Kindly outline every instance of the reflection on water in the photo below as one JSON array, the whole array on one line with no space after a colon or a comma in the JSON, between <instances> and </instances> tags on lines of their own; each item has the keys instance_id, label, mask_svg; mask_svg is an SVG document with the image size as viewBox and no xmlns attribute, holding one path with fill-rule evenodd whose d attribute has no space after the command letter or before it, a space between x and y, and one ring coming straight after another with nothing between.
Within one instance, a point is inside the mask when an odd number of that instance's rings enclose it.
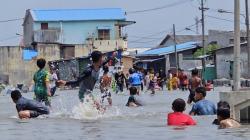
<instances>
[{"instance_id":1,"label":"reflection on water","mask_svg":"<svg viewBox=\"0 0 250 140\"><path fill-rule=\"evenodd\" d=\"M179 139L192 140L196 139L209 140L215 139L224 140L234 139L232 140L250 139L250 127L245 125L238 129L228 129L222 130L217 128L217 126L212 125L212 122L217 116L210 116L194 117L198 124L197 126L187 127L169 127L165 125L166 121L167 113L171 112L171 104L174 99L180 97L186 99L188 95L187 93L181 91L168 93L165 91L153 96L145 94L140 97L146 104L144 107L138 108L129 108L125 106L128 96L120 95L112 95L114 107L107 108L106 113L101 114L96 110L87 105L83 106L78 101L77 91L64 91L57 93L60 95L52 98L52 104L53 108L52 113L49 117L43 116L36 119L24 120L17 119L15 107L14 105L8 96L0 96L1 111L0 116L0 129L1 139L6 140L12 140L16 139L23 140L42 140L46 139L65 140L90 139L99 140L112 139L116 140L125 139L142 139L146 140L159 139ZM208 99L213 101L216 103L218 100L218 92L214 92L208 93ZM192 108L188 104L186 113ZM24 96L32 98L31 93Z\"/></svg>"}]
</instances>

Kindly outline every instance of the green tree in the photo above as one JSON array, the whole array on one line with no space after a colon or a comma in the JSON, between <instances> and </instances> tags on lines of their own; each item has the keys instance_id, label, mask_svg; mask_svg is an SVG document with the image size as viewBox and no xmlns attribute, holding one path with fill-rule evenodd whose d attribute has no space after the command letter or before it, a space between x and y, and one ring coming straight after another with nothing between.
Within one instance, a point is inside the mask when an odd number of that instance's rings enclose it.
<instances>
[{"instance_id":1,"label":"green tree","mask_svg":"<svg viewBox=\"0 0 250 140\"><path fill-rule=\"evenodd\" d=\"M209 44L205 49L206 55L210 55L214 54L216 50L220 48L219 45L215 44ZM193 55L195 58L203 55L203 49L205 48L199 48L201 49L197 49L197 50Z\"/></svg>"}]
</instances>

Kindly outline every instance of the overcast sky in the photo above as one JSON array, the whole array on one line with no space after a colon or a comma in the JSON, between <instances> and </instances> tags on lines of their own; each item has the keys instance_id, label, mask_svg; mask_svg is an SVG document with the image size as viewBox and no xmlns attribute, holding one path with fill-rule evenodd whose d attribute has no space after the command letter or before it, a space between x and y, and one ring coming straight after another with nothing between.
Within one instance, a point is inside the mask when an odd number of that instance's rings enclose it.
<instances>
[{"instance_id":1,"label":"overcast sky","mask_svg":"<svg viewBox=\"0 0 250 140\"><path fill-rule=\"evenodd\" d=\"M171 32L172 24L176 25L177 34L195 34L195 26L191 28L194 31L179 31L186 27L195 23L195 17L197 16L201 19L201 14L198 8L200 4L200 0L1 0L0 9L0 21L5 20L19 18L23 18L25 14L25 9L30 9L75 8L111 8L116 7L121 8L128 12L127 16L127 20L133 20L137 22L136 24L127 26L126 31L129 37L129 47L153 47L157 45L165 35ZM233 12L234 0L205 0L205 6L211 9L205 12L205 16L206 30L210 29L227 30L233 30L233 14L223 14L216 12L219 9L224 9ZM15 33L22 34L22 20L19 21L7 22L6 23L0 22L0 45L15 45L19 43L21 38ZM140 13L130 13L134 11L155 8L159 7L169 5L168 8ZM241 0L241 10L244 14L244 1ZM213 18L210 16L226 19L224 20ZM201 26L198 27L201 34ZM241 19L243 23L245 19ZM242 28L245 28L242 23Z\"/></svg>"}]
</instances>

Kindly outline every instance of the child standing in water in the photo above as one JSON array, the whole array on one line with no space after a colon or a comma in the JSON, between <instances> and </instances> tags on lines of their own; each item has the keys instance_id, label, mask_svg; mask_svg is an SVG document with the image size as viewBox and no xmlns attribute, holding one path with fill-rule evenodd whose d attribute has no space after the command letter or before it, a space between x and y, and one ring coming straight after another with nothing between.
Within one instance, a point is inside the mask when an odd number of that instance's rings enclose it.
<instances>
[{"instance_id":1,"label":"child standing in water","mask_svg":"<svg viewBox=\"0 0 250 140\"><path fill-rule=\"evenodd\" d=\"M37 60L37 65L39 69L34 75L33 79L35 84L34 88L35 96L35 100L39 102L45 102L45 105L51 107L51 103L49 97L51 96L49 78L49 73L44 68L46 64L46 60L42 58Z\"/></svg>"},{"instance_id":2,"label":"child standing in water","mask_svg":"<svg viewBox=\"0 0 250 140\"><path fill-rule=\"evenodd\" d=\"M55 68L51 68L50 71L50 79L49 77L50 81L50 86L51 96L54 96L55 93L57 88L56 85L56 81L58 81L58 79Z\"/></svg>"},{"instance_id":3,"label":"child standing in water","mask_svg":"<svg viewBox=\"0 0 250 140\"><path fill-rule=\"evenodd\" d=\"M241 126L237 121L231 118L230 117L230 109L228 108L219 108L217 111L217 116L219 124L219 128L223 129L224 128L237 128Z\"/></svg>"},{"instance_id":4,"label":"child standing in water","mask_svg":"<svg viewBox=\"0 0 250 140\"><path fill-rule=\"evenodd\" d=\"M101 76L100 89L102 94L101 99L102 97L102 104L104 101L106 97L108 101L108 102L111 107L112 103L111 93L108 88L110 87L111 83L111 78L112 77L108 76L109 69L108 66L104 66L103 69L104 73L102 77Z\"/></svg>"},{"instance_id":5,"label":"child standing in water","mask_svg":"<svg viewBox=\"0 0 250 140\"><path fill-rule=\"evenodd\" d=\"M183 111L185 111L186 104L184 100L179 98L175 100L174 101L172 104L172 108L174 112L173 113L169 113L168 116L167 122L169 122L166 124L171 125L196 125L196 123L192 118L192 117L183 113Z\"/></svg>"},{"instance_id":6,"label":"child standing in water","mask_svg":"<svg viewBox=\"0 0 250 140\"><path fill-rule=\"evenodd\" d=\"M171 70L168 70L167 83L167 88L170 92L172 89L172 78L173 78Z\"/></svg>"},{"instance_id":7,"label":"child standing in water","mask_svg":"<svg viewBox=\"0 0 250 140\"><path fill-rule=\"evenodd\" d=\"M196 102L193 106L191 112L190 110L190 115L215 115L216 113L216 108L214 104L213 102L212 104L212 102L205 99L206 95L206 89L203 87L198 87L195 91L195 97L194 97L196 101Z\"/></svg>"},{"instance_id":8,"label":"child standing in water","mask_svg":"<svg viewBox=\"0 0 250 140\"><path fill-rule=\"evenodd\" d=\"M135 97L138 91L136 90L139 90L135 87L130 87L130 95L127 103L126 106L131 107L138 107L143 105L135 98Z\"/></svg>"},{"instance_id":9,"label":"child standing in water","mask_svg":"<svg viewBox=\"0 0 250 140\"><path fill-rule=\"evenodd\" d=\"M172 89L175 90L177 89L179 84L179 80L176 74L174 74L172 80L171 78L172 85Z\"/></svg>"},{"instance_id":10,"label":"child standing in water","mask_svg":"<svg viewBox=\"0 0 250 140\"><path fill-rule=\"evenodd\" d=\"M192 75L192 76L190 80L189 81L189 90L190 92L187 103L190 104L193 102L195 102L194 95L195 97L195 92L196 88L200 87L202 84L201 78L198 76L198 71L199 70L195 69L191 71Z\"/></svg>"}]
</instances>

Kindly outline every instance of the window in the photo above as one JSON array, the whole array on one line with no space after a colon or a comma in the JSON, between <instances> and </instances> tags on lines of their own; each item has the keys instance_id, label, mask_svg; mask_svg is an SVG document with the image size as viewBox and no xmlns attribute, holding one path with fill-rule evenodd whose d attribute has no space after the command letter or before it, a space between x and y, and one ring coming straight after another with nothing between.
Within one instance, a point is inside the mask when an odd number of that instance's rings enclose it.
<instances>
[{"instance_id":1,"label":"window","mask_svg":"<svg viewBox=\"0 0 250 140\"><path fill-rule=\"evenodd\" d=\"M234 39L230 39L229 42L229 44L234 44Z\"/></svg>"},{"instance_id":2,"label":"window","mask_svg":"<svg viewBox=\"0 0 250 140\"><path fill-rule=\"evenodd\" d=\"M98 39L103 40L110 40L110 30L108 29L100 29L102 30L98 30Z\"/></svg>"},{"instance_id":3,"label":"window","mask_svg":"<svg viewBox=\"0 0 250 140\"><path fill-rule=\"evenodd\" d=\"M240 37L240 42L243 43L246 41L246 37Z\"/></svg>"},{"instance_id":4,"label":"window","mask_svg":"<svg viewBox=\"0 0 250 140\"><path fill-rule=\"evenodd\" d=\"M41 30L47 30L48 28L48 23L41 23Z\"/></svg>"},{"instance_id":5,"label":"window","mask_svg":"<svg viewBox=\"0 0 250 140\"><path fill-rule=\"evenodd\" d=\"M75 57L75 46L60 46L60 57L66 59L70 59L74 57Z\"/></svg>"}]
</instances>

